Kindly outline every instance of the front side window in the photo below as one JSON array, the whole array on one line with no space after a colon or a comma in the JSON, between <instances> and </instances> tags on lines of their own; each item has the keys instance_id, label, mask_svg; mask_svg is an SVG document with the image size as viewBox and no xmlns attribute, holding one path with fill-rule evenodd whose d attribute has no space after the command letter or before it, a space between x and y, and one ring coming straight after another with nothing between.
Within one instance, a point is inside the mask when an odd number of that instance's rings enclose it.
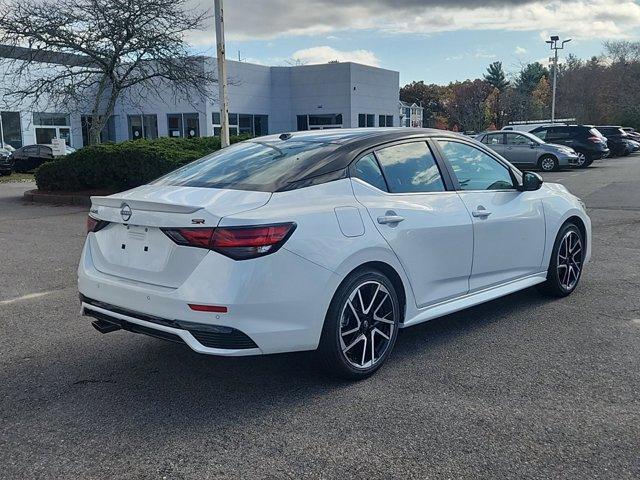
<instances>
[{"instance_id":1,"label":"front side window","mask_svg":"<svg viewBox=\"0 0 640 480\"><path fill-rule=\"evenodd\" d=\"M383 191L388 191L385 181L377 161L373 154L368 154L363 157L356 163L355 170L355 177L356 177L373 186Z\"/></svg>"},{"instance_id":2,"label":"front side window","mask_svg":"<svg viewBox=\"0 0 640 480\"><path fill-rule=\"evenodd\" d=\"M446 140L437 140L445 157L450 163L461 190L493 190L514 189L513 182L508 168L489 155L474 147L459 142Z\"/></svg>"},{"instance_id":3,"label":"front side window","mask_svg":"<svg viewBox=\"0 0 640 480\"><path fill-rule=\"evenodd\" d=\"M483 139L483 143L490 145L499 145L503 144L503 134L487 134Z\"/></svg>"},{"instance_id":4,"label":"front side window","mask_svg":"<svg viewBox=\"0 0 640 480\"><path fill-rule=\"evenodd\" d=\"M413 142L384 148L376 152L386 178L390 192L395 193L424 192L434 192L446 190L439 170L434 158L426 142Z\"/></svg>"},{"instance_id":5,"label":"front side window","mask_svg":"<svg viewBox=\"0 0 640 480\"><path fill-rule=\"evenodd\" d=\"M508 133L506 136L508 145L517 146L530 146L532 140L523 135L519 134L512 133Z\"/></svg>"}]
</instances>

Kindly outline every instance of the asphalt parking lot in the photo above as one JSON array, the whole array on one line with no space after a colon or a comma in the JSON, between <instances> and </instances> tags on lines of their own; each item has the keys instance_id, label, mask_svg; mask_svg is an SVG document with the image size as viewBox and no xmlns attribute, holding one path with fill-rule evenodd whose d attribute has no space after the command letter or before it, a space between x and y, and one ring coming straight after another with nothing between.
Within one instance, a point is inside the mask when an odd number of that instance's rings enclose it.
<instances>
[{"instance_id":1,"label":"asphalt parking lot","mask_svg":"<svg viewBox=\"0 0 640 480\"><path fill-rule=\"evenodd\" d=\"M546 174L544 180L561 182L586 202L594 225L593 257L576 292L569 299L549 300L531 289L403 331L390 362L373 378L354 384L333 381L317 373L308 353L234 359L201 356L180 345L124 332L101 335L79 313L75 273L84 237L85 208L26 204L20 197L30 184L0 184L0 476L4 478L423 478L584 478L640 479L640 155L597 162L590 169Z\"/></svg>"}]
</instances>

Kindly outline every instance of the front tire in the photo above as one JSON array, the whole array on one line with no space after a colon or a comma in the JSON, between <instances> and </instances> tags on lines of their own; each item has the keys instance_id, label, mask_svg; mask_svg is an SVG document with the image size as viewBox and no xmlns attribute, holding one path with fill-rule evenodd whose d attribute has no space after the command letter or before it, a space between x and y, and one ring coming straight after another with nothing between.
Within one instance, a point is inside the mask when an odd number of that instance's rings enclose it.
<instances>
[{"instance_id":1,"label":"front tire","mask_svg":"<svg viewBox=\"0 0 640 480\"><path fill-rule=\"evenodd\" d=\"M398 335L400 316L399 298L392 283L383 273L373 269L365 269L352 273L341 285L336 292L327 313L317 354L323 367L329 374L352 380L359 380L369 377L382 366L391 353Z\"/></svg>"},{"instance_id":2,"label":"front tire","mask_svg":"<svg viewBox=\"0 0 640 480\"><path fill-rule=\"evenodd\" d=\"M555 171L559 170L559 163L557 158L551 155L545 155L540 158L538 162L538 168L544 172L548 172Z\"/></svg>"},{"instance_id":3,"label":"front tire","mask_svg":"<svg viewBox=\"0 0 640 480\"><path fill-rule=\"evenodd\" d=\"M556 238L547 274L547 281L538 287L541 292L547 295L557 297L564 297L570 295L577 287L580 279L584 263L584 258L586 251L585 241L579 228L573 223L566 223L560 230Z\"/></svg>"}]
</instances>

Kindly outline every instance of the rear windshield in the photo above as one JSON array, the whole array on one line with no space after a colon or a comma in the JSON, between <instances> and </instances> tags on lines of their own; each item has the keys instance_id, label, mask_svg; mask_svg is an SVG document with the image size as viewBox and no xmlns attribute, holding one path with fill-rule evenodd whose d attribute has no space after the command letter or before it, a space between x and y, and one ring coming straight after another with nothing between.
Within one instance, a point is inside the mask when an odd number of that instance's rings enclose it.
<instances>
[{"instance_id":1,"label":"rear windshield","mask_svg":"<svg viewBox=\"0 0 640 480\"><path fill-rule=\"evenodd\" d=\"M298 180L302 174L310 169L328 153L336 149L338 145L327 142L301 141L261 142L256 140L238 143L188 164L152 182L153 185L167 185L275 192L289 183Z\"/></svg>"}]
</instances>

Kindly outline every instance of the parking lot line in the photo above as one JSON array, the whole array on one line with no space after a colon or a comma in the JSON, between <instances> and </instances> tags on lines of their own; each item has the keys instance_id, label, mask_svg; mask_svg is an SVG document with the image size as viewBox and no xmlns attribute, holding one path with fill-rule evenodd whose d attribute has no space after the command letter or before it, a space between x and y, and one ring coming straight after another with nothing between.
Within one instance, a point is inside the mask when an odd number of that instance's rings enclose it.
<instances>
[{"instance_id":1,"label":"parking lot line","mask_svg":"<svg viewBox=\"0 0 640 480\"><path fill-rule=\"evenodd\" d=\"M52 290L50 291L40 292L27 294L20 297L0 301L0 305L6 305L16 303L22 301L43 297L50 294L60 290Z\"/></svg>"}]
</instances>

